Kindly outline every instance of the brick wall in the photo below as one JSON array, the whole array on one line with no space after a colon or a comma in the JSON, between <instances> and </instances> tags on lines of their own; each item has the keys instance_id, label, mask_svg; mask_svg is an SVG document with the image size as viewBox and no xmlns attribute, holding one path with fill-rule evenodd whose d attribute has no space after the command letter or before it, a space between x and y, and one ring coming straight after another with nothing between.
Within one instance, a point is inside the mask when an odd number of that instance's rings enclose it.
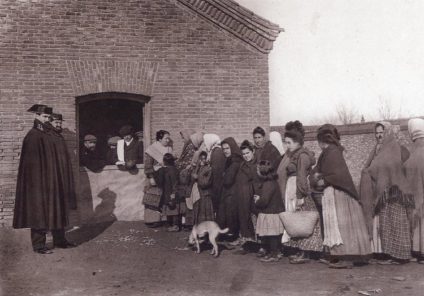
<instances>
[{"instance_id":1,"label":"brick wall","mask_svg":"<svg viewBox=\"0 0 424 296\"><path fill-rule=\"evenodd\" d=\"M361 172L370 154L376 143L374 131L375 122L368 122L368 123L337 126L337 128L341 136L341 143L345 149L345 158L354 182L357 187L359 186ZM313 151L317 158L321 152L321 151L316 140L316 132L319 126L305 126L305 146ZM407 119L389 121L395 126L397 131L397 136L399 143L408 147L411 141L408 134L407 125ZM270 130L278 131L284 135L284 127L278 126L273 126Z\"/></svg>"},{"instance_id":2,"label":"brick wall","mask_svg":"<svg viewBox=\"0 0 424 296\"><path fill-rule=\"evenodd\" d=\"M65 118L66 139L72 152L77 144L76 135L75 97L90 92L119 91L151 96L151 132L164 128L171 132L178 152L182 145L178 135L178 130L198 128L219 134L223 137L230 135L235 136L239 141L250 136L250 132L256 125L269 126L268 57L197 14L176 0L127 0L43 0L2 0L0 4L0 176L0 225L10 225L12 213L17 170L21 145L23 138L32 125L33 117L24 111L34 103L42 103L50 105Z\"/></svg>"}]
</instances>

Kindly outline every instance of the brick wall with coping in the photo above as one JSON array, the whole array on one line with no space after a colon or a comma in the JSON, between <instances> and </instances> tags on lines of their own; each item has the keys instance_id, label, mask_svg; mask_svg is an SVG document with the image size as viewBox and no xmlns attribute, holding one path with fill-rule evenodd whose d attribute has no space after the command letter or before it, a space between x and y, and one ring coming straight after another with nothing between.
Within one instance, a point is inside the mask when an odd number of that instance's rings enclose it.
<instances>
[{"instance_id":1,"label":"brick wall with coping","mask_svg":"<svg viewBox=\"0 0 424 296\"><path fill-rule=\"evenodd\" d=\"M366 122L368 123L353 124L336 126L341 136L341 143L345 149L344 155L355 185L358 187L360 182L361 172L370 154L376 143L374 132L375 122ZM408 132L407 123L409 119L400 119L398 120L390 120L391 124L395 126L397 138L400 144L408 148L411 142ZM316 159L320 155L321 151L316 140L316 132L319 126L305 126L305 147L310 149L315 153ZM271 130L280 132L283 136L284 132L284 126L272 126Z\"/></svg>"},{"instance_id":2,"label":"brick wall with coping","mask_svg":"<svg viewBox=\"0 0 424 296\"><path fill-rule=\"evenodd\" d=\"M120 91L151 96L151 137L158 128L170 130L178 152L182 145L177 131L188 129L201 129L216 133L222 136L233 136L239 141L250 136L251 130L258 125L269 127L268 57L216 25L206 20L176 0L133 0L129 1L109 0L51 0L41 1L19 0L5 0L0 2L0 93L0 225L10 225L12 220L16 178L22 139L33 124L33 115L25 111L34 103L45 103L64 115L65 136L70 149L74 154L77 146L76 131L75 97L86 92Z\"/></svg>"}]
</instances>

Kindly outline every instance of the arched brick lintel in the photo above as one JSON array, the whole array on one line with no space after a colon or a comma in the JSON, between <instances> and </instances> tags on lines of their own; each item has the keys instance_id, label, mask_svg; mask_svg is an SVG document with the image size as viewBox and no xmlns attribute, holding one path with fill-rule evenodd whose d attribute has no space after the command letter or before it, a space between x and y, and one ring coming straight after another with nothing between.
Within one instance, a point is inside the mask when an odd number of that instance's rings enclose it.
<instances>
[{"instance_id":1,"label":"arched brick lintel","mask_svg":"<svg viewBox=\"0 0 424 296\"><path fill-rule=\"evenodd\" d=\"M99 60L68 60L66 63L75 98L89 94L109 92L115 92L139 94L150 97L152 96L155 81L158 69L158 62L135 61Z\"/></svg>"}]
</instances>

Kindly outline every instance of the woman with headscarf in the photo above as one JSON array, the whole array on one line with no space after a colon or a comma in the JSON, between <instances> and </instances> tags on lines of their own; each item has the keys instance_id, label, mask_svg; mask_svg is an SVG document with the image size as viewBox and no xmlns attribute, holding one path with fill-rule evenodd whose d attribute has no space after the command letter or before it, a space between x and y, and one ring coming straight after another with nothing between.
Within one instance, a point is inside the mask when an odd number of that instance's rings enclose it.
<instances>
[{"instance_id":1,"label":"woman with headscarf","mask_svg":"<svg viewBox=\"0 0 424 296\"><path fill-rule=\"evenodd\" d=\"M411 194L413 195L415 206L411 216L412 232L412 250L415 256L417 255L419 263L424 264L424 120L420 118L409 119L408 126L409 133L413 143L411 146L411 154L408 160L404 164L408 186Z\"/></svg>"},{"instance_id":2,"label":"woman with headscarf","mask_svg":"<svg viewBox=\"0 0 424 296\"><path fill-rule=\"evenodd\" d=\"M411 242L409 218L410 209L414 207L413 202L407 195L407 186L405 176L403 170L403 163L409 156L407 149L399 144L396 139L394 127L388 122L381 122L376 124L375 129L377 144L373 149L362 173L360 188L360 200L362 204L369 232L372 237L372 251L375 253L381 253L390 256L390 259L378 263L383 264L396 264L408 262L411 256Z\"/></svg>"},{"instance_id":3,"label":"woman with headscarf","mask_svg":"<svg viewBox=\"0 0 424 296\"><path fill-rule=\"evenodd\" d=\"M223 140L221 144L223 152L226 158L224 174L223 175L223 189L222 189L220 205L217 215L217 222L221 228L229 228L228 236L235 238L237 238L239 233L239 228L237 208L236 178L242 161L242 156L240 150L233 137L230 137Z\"/></svg>"},{"instance_id":4,"label":"woman with headscarf","mask_svg":"<svg viewBox=\"0 0 424 296\"><path fill-rule=\"evenodd\" d=\"M203 142L203 132L196 132L191 130L189 131L181 131L180 134L184 142L182 152L180 156L176 162L176 167L180 172L187 167L193 163L193 158L195 157L196 151L198 151L201 146ZM194 165L196 165L197 160L194 160Z\"/></svg>"},{"instance_id":5,"label":"woman with headscarf","mask_svg":"<svg viewBox=\"0 0 424 296\"><path fill-rule=\"evenodd\" d=\"M332 259L329 263L329 268L349 268L353 265L351 261L343 261L347 258L353 259L372 254L371 251L370 241L362 209L358 201L358 195L343 155L344 148L340 145L340 137L336 128L332 125L326 124L318 129L317 139L322 152L318 160L316 167L312 170L310 179L312 188L313 186L318 191L323 191L322 202L322 213L324 229L324 246L328 247Z\"/></svg>"},{"instance_id":6,"label":"woman with headscarf","mask_svg":"<svg viewBox=\"0 0 424 296\"><path fill-rule=\"evenodd\" d=\"M203 137L203 141L205 149L208 154L208 160L212 169L212 179L211 196L215 213L216 214L219 208L220 201L223 183L223 175L225 167L226 158L223 153L221 146L221 141L218 135L214 134L205 134Z\"/></svg>"},{"instance_id":7,"label":"woman with headscarf","mask_svg":"<svg viewBox=\"0 0 424 296\"><path fill-rule=\"evenodd\" d=\"M184 142L184 144L181 155L176 162L176 166L180 174L180 179L179 190L180 194L184 195L186 206L184 210L185 218L184 216L185 227L191 227L193 224L193 203L192 190L193 182L191 182L191 175L193 171L197 164L198 153L203 141L203 132L196 132L192 130L188 131L181 131L180 134Z\"/></svg>"},{"instance_id":8,"label":"woman with headscarf","mask_svg":"<svg viewBox=\"0 0 424 296\"><path fill-rule=\"evenodd\" d=\"M308 179L308 175L310 174L312 167L316 162L314 153L303 146L304 142L304 130L301 122L296 121L287 123L285 127L286 129L284 136L288 151L287 154L289 161L286 167L287 181L286 180L285 205L286 211L292 212L299 211L317 211L316 206L311 196ZM309 262L309 255L313 252L321 252L323 248L320 223L317 223L312 234L308 237L304 238L290 238L287 232L284 232L282 241L285 245L300 250L297 254L289 257L291 264L299 264Z\"/></svg>"},{"instance_id":9,"label":"woman with headscarf","mask_svg":"<svg viewBox=\"0 0 424 296\"><path fill-rule=\"evenodd\" d=\"M252 218L252 213L254 189L255 185L259 184L259 179L257 173L257 164L254 152L254 145L247 140L246 140L241 143L240 149L243 157L243 160L240 166L239 172L236 177L236 193L238 200L238 217L240 229L240 239L238 242L241 244L246 241L255 239L255 233Z\"/></svg>"},{"instance_id":10,"label":"woman with headscarf","mask_svg":"<svg viewBox=\"0 0 424 296\"><path fill-rule=\"evenodd\" d=\"M169 145L170 141L170 132L163 130L159 130L156 134L156 141L146 149L144 160L144 169L145 175L147 179L147 183L145 189L145 194L149 192L153 192L157 186L154 178L155 172L159 170L163 165L163 158L166 153L172 153L172 149ZM144 219L147 226L154 227L159 226L161 222L161 213L162 201L156 206L145 204Z\"/></svg>"}]
</instances>

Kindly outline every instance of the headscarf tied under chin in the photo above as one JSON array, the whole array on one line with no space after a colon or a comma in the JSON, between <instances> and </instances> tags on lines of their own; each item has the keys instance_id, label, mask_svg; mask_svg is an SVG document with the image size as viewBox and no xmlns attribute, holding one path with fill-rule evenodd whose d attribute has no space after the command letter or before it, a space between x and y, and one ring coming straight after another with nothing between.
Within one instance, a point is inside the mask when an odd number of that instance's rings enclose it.
<instances>
[{"instance_id":1,"label":"headscarf tied under chin","mask_svg":"<svg viewBox=\"0 0 424 296\"><path fill-rule=\"evenodd\" d=\"M204 135L203 136L203 142L205 149L208 154L208 161L209 161L211 156L212 150L216 147L221 147L220 145L221 141L219 136L215 134L206 134Z\"/></svg>"},{"instance_id":2,"label":"headscarf tied under chin","mask_svg":"<svg viewBox=\"0 0 424 296\"><path fill-rule=\"evenodd\" d=\"M204 133L202 132L196 132L190 136L191 141L196 150L194 154L191 162L193 166L197 165L199 158L199 156L201 152L206 150L204 145L203 140Z\"/></svg>"},{"instance_id":3,"label":"headscarf tied under chin","mask_svg":"<svg viewBox=\"0 0 424 296\"><path fill-rule=\"evenodd\" d=\"M395 135L395 128L389 122L380 122L384 127L384 136L382 144L377 144L371 153L369 158L362 173L360 187L360 199L363 206L364 213L370 232L372 229L372 219L379 211L380 206L384 203L386 198L389 198L392 191L400 192L402 197L407 191L407 186L405 176L403 172L402 153L401 146L397 141Z\"/></svg>"},{"instance_id":4,"label":"headscarf tied under chin","mask_svg":"<svg viewBox=\"0 0 424 296\"><path fill-rule=\"evenodd\" d=\"M408 130L411 137L413 141L420 138L424 138L424 119L418 118L413 118L415 119L410 119L408 122Z\"/></svg>"},{"instance_id":5,"label":"headscarf tied under chin","mask_svg":"<svg viewBox=\"0 0 424 296\"><path fill-rule=\"evenodd\" d=\"M283 142L282 137L280 133L276 131L271 131L269 137L271 142L277 149L281 155L284 155L286 149L285 148L283 144Z\"/></svg>"}]
</instances>

